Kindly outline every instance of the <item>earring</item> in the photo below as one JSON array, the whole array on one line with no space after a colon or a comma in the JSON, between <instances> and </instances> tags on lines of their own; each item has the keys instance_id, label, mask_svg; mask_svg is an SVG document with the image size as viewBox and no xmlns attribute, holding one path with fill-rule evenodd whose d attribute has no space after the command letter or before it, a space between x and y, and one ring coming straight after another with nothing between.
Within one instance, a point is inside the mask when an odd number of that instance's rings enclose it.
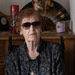
<instances>
[{"instance_id":1,"label":"earring","mask_svg":"<svg viewBox=\"0 0 75 75\"><path fill-rule=\"evenodd\" d=\"M20 32L20 35L22 35L22 32Z\"/></svg>"}]
</instances>

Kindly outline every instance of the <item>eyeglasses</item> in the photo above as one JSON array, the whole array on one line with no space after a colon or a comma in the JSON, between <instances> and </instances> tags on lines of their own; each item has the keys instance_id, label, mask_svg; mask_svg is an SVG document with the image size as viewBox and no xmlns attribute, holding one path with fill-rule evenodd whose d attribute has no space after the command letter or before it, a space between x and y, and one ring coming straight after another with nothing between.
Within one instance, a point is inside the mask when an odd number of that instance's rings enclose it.
<instances>
[{"instance_id":1,"label":"eyeglasses","mask_svg":"<svg viewBox=\"0 0 75 75\"><path fill-rule=\"evenodd\" d=\"M36 28L40 26L41 24L41 22L40 21L36 21L31 23L29 22L23 23L22 26L24 29L29 29L32 24L34 28Z\"/></svg>"}]
</instances>

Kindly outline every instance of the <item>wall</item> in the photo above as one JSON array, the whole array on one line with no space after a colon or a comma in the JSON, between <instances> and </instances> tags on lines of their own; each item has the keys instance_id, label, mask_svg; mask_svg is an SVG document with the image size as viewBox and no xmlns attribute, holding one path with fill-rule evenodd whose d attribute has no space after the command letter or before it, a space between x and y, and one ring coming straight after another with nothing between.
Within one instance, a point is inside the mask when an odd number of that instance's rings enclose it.
<instances>
[{"instance_id":1,"label":"wall","mask_svg":"<svg viewBox=\"0 0 75 75\"><path fill-rule=\"evenodd\" d=\"M32 0L0 0L0 11L8 15L10 15L10 5L13 4L19 4L19 8L21 9L24 5L31 1Z\"/></svg>"},{"instance_id":2,"label":"wall","mask_svg":"<svg viewBox=\"0 0 75 75\"><path fill-rule=\"evenodd\" d=\"M72 27L74 34L75 32L75 0L70 0L70 9L71 19L73 27Z\"/></svg>"},{"instance_id":3,"label":"wall","mask_svg":"<svg viewBox=\"0 0 75 75\"><path fill-rule=\"evenodd\" d=\"M19 4L20 9L26 4L32 0L0 0L0 11L8 15L10 14L9 10L10 12L10 5L13 4ZM65 7L68 12L69 12L69 0L54 0L56 1ZM65 2L64 3L64 1L65 1Z\"/></svg>"},{"instance_id":4,"label":"wall","mask_svg":"<svg viewBox=\"0 0 75 75\"><path fill-rule=\"evenodd\" d=\"M70 0L53 0L55 1L62 5L68 12L70 12L69 1Z\"/></svg>"}]
</instances>

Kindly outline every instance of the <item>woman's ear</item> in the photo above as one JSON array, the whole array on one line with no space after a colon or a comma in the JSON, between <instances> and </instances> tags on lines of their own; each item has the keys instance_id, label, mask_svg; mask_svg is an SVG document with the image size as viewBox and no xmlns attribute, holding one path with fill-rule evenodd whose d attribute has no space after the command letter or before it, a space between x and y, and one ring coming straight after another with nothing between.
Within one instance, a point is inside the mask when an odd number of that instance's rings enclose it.
<instances>
[{"instance_id":1,"label":"woman's ear","mask_svg":"<svg viewBox=\"0 0 75 75\"><path fill-rule=\"evenodd\" d=\"M23 35L21 31L20 30L20 35Z\"/></svg>"},{"instance_id":2,"label":"woman's ear","mask_svg":"<svg viewBox=\"0 0 75 75\"><path fill-rule=\"evenodd\" d=\"M20 27L20 35L23 35L22 30Z\"/></svg>"}]
</instances>

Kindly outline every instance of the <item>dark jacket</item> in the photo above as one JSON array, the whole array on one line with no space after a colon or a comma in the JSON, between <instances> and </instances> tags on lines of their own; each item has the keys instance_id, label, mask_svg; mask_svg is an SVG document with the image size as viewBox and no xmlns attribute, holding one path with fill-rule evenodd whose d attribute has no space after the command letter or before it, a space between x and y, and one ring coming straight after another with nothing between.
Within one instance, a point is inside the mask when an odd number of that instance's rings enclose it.
<instances>
[{"instance_id":1,"label":"dark jacket","mask_svg":"<svg viewBox=\"0 0 75 75\"><path fill-rule=\"evenodd\" d=\"M39 63L37 64L40 64L36 67L35 68L36 70L38 66L39 68L39 72L38 70L39 74L33 74L36 75L64 75L64 64L63 55L63 51L61 47L58 43L48 42L41 40L40 41L39 46L37 50L38 51L40 55L39 56ZM24 43L24 44L17 48L14 49L16 50L13 50L5 56L5 66L6 64L5 68L6 66L6 71L7 75L28 75L30 64L29 66L29 61L26 51L26 43Z\"/></svg>"}]
</instances>

